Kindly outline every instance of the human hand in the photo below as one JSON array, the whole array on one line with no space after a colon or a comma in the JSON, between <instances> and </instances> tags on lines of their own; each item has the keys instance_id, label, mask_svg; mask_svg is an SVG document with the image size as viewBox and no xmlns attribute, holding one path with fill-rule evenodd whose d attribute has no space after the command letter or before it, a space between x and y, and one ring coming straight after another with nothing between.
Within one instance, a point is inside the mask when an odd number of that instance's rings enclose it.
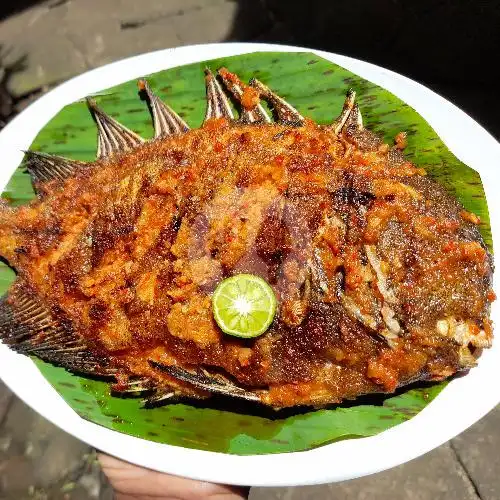
<instances>
[{"instance_id":1,"label":"human hand","mask_svg":"<svg viewBox=\"0 0 500 500\"><path fill-rule=\"evenodd\" d=\"M98 458L105 474L113 487L116 495L116 500L243 500L248 498L250 488L242 488L224 485L211 484L207 482L191 480L142 468L103 454L98 454Z\"/></svg>"}]
</instances>

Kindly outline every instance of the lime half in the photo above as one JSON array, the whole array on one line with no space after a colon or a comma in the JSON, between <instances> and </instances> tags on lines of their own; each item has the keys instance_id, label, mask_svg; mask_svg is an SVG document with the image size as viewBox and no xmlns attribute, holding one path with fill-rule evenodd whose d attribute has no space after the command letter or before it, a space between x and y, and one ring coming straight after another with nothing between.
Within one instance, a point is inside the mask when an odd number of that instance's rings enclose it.
<instances>
[{"instance_id":1,"label":"lime half","mask_svg":"<svg viewBox=\"0 0 500 500\"><path fill-rule=\"evenodd\" d=\"M234 336L245 338L252 338L262 335L270 326L275 316L277 302L273 291L266 281L257 276L249 274L239 274L224 280L219 284L214 292L212 299L213 312L215 320L224 333Z\"/></svg>"}]
</instances>

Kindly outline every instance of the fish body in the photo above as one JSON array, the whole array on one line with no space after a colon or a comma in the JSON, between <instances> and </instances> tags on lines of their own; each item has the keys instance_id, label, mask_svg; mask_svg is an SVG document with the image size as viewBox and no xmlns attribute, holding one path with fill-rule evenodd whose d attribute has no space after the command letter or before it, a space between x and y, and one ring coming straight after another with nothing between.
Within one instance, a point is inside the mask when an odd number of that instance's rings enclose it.
<instances>
[{"instance_id":1,"label":"fish body","mask_svg":"<svg viewBox=\"0 0 500 500\"><path fill-rule=\"evenodd\" d=\"M321 126L306 118L257 79L246 85L223 67L216 76L206 70L207 108L203 126L193 130L142 81L138 85L152 112L156 138L147 142L105 114L91 99L88 103L98 129L97 160L89 163L28 151L26 161L38 198L22 208L0 205L0 253L17 272L17 279L0 304L0 339L13 349L62 366L73 372L109 378L114 391L143 395L149 404L221 394L279 408L301 405L324 406L369 393L390 392L417 380L440 380L474 366L482 350L492 343L490 311L493 261L478 231L479 218L466 210L418 167L404 158L405 136L399 135L391 146L366 129L352 91L348 92L341 115L329 126ZM239 339L224 334L213 318L211 295L222 279L241 273L255 274L268 282L277 298L278 310L270 328L257 339ZM226 92L240 102L240 116L235 120ZM265 98L275 114L272 120L259 101Z\"/></svg>"}]
</instances>

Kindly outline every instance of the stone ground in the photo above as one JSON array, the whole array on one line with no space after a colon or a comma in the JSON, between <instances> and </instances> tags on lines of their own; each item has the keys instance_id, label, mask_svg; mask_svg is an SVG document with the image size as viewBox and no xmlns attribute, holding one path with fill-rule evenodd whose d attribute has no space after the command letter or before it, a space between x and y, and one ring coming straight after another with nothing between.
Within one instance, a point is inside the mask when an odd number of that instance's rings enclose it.
<instances>
[{"instance_id":1,"label":"stone ground","mask_svg":"<svg viewBox=\"0 0 500 500\"><path fill-rule=\"evenodd\" d=\"M123 57L151 50L194 43L229 40L282 42L331 50L384 65L420 80L450 98L498 136L500 129L496 116L500 110L493 81L484 69L483 61L496 60L493 53L500 44L500 10L498 1L482 2L464 0L460 3L442 0L424 0L404 3L397 0L382 0L368 4L358 0L334 3L309 0L307 17L303 15L303 2L270 0L140 0L53 0L49 1L17 0L0 4L0 125L49 88L78 73ZM249 497L254 500L336 499L407 500L500 500L500 407L463 434L423 457L389 471L358 480L317 487L267 489L255 488ZM0 500L44 499L49 500L110 500L113 495L95 460L95 452L32 412L0 382Z\"/></svg>"}]
</instances>

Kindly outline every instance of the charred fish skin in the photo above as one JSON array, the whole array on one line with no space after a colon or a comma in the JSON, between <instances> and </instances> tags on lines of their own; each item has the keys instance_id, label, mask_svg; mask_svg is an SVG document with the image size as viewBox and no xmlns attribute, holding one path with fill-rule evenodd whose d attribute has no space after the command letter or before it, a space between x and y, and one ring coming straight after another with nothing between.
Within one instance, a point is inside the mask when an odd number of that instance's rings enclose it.
<instances>
[{"instance_id":1,"label":"charred fish skin","mask_svg":"<svg viewBox=\"0 0 500 500\"><path fill-rule=\"evenodd\" d=\"M102 376L111 381L113 392L142 397L146 407L216 394L278 408L301 405L322 406L374 392L390 392L415 380L439 380L474 366L482 350L492 344L492 327L489 318L493 262L477 228L479 220L404 157L405 136L399 135L392 147L365 128L354 90L349 90L339 117L327 126L316 125L263 83L253 78L248 85L223 67L215 73L205 69L206 111L202 127L194 130L156 95L145 79L138 81L139 93L151 112L155 135L148 142L109 116L90 98L87 103L97 128L97 160L86 163L41 153L27 152L25 162L38 198L23 208L0 205L0 253L19 275L0 305L0 340L13 349L61 366L75 373ZM248 342L224 336L211 315L211 294L222 277L243 272L260 275L272 286L279 302L278 314L267 333ZM228 94L240 105L236 118ZM263 109L261 98L269 103L273 118Z\"/></svg>"}]
</instances>

